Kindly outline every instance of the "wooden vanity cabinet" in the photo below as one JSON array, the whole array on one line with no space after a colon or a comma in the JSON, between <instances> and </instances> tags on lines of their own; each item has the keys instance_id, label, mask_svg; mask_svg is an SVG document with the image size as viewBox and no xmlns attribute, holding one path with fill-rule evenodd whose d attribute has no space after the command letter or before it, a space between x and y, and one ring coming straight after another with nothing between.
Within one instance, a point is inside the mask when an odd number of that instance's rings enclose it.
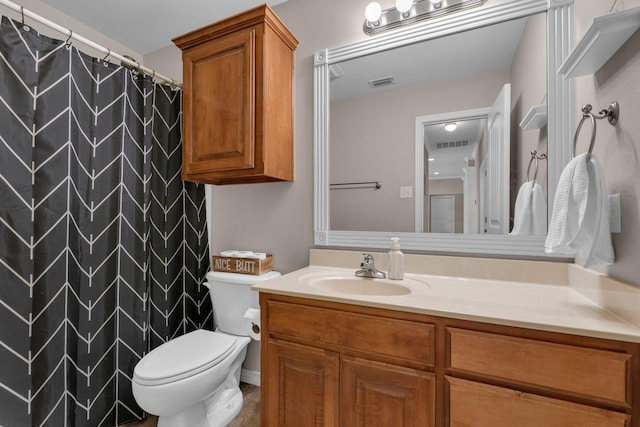
<instances>
[{"instance_id":1,"label":"wooden vanity cabinet","mask_svg":"<svg viewBox=\"0 0 640 427\"><path fill-rule=\"evenodd\" d=\"M435 426L435 402L436 378L433 364L435 331L432 325L392 316L371 315L365 310L346 311L315 304L309 305L300 300L284 300L261 294L262 333L262 426L351 426L372 427Z\"/></svg>"},{"instance_id":2,"label":"wooden vanity cabinet","mask_svg":"<svg viewBox=\"0 0 640 427\"><path fill-rule=\"evenodd\" d=\"M325 301L260 293L262 336L262 426L350 426L527 427L640 427L640 375L638 367L639 344L511 327Z\"/></svg>"},{"instance_id":3,"label":"wooden vanity cabinet","mask_svg":"<svg viewBox=\"0 0 640 427\"><path fill-rule=\"evenodd\" d=\"M638 424L637 414L632 425L631 419L638 406L637 397L637 345L553 334L543 334L545 340L526 337L535 333L522 330L522 336L451 327L446 327L447 354L445 383L450 426L496 427L503 426L535 427L540 426L576 426L625 427Z\"/></svg>"},{"instance_id":4,"label":"wooden vanity cabinet","mask_svg":"<svg viewBox=\"0 0 640 427\"><path fill-rule=\"evenodd\" d=\"M184 86L183 91L183 141L182 180L214 184L228 184L279 181L292 181L294 177L293 104L294 51L299 43L266 4L228 19L175 38L174 43L182 50Z\"/></svg>"}]
</instances>

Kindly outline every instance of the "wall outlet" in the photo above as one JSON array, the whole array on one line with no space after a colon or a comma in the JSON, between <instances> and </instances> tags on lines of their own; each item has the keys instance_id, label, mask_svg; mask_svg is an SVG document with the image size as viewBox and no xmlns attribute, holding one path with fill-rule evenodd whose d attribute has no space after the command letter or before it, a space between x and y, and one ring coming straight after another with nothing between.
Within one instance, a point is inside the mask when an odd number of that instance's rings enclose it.
<instances>
[{"instance_id":1,"label":"wall outlet","mask_svg":"<svg viewBox=\"0 0 640 427\"><path fill-rule=\"evenodd\" d=\"M403 199L409 199L413 198L412 191L412 186L401 186L400 189L400 198Z\"/></svg>"},{"instance_id":2,"label":"wall outlet","mask_svg":"<svg viewBox=\"0 0 640 427\"><path fill-rule=\"evenodd\" d=\"M621 233L621 194L614 194L609 196L609 213L610 231L613 233Z\"/></svg>"}]
</instances>

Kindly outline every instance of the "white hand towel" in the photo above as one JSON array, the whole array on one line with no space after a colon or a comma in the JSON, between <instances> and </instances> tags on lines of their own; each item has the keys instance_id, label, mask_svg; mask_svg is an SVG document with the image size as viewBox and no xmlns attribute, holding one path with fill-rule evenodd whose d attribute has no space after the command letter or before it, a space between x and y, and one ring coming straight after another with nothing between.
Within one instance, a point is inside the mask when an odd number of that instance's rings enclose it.
<instances>
[{"instance_id":1,"label":"white hand towel","mask_svg":"<svg viewBox=\"0 0 640 427\"><path fill-rule=\"evenodd\" d=\"M579 254L585 267L601 264L612 263L614 258L608 220L608 195L601 167L595 156L585 153L574 158L563 171L559 181L554 200L554 207L545 244L545 252L569 255Z\"/></svg>"},{"instance_id":2,"label":"white hand towel","mask_svg":"<svg viewBox=\"0 0 640 427\"><path fill-rule=\"evenodd\" d=\"M589 184L586 204L579 231L570 245L580 256L582 265L587 268L595 265L610 264L614 262L614 253L611 238L609 219L609 202L606 184L601 166L592 154L587 164L587 171Z\"/></svg>"},{"instance_id":3,"label":"white hand towel","mask_svg":"<svg viewBox=\"0 0 640 427\"><path fill-rule=\"evenodd\" d=\"M518 235L545 235L547 232L547 209L546 202L541 185L534 181L527 181L520 188L516 200L514 212L514 226L511 234Z\"/></svg>"},{"instance_id":4,"label":"white hand towel","mask_svg":"<svg viewBox=\"0 0 640 427\"><path fill-rule=\"evenodd\" d=\"M545 252L569 255L574 255L575 251L567 245L573 238L577 232L579 224L578 221L580 200L585 197L586 192L586 155L580 155L571 160L562 173L557 186L554 200L553 211L545 244ZM576 169L585 168L584 175L581 171L576 174ZM578 193L578 201L574 200L574 195ZM578 177L574 184L574 176ZM585 177L582 181L580 177Z\"/></svg>"},{"instance_id":5,"label":"white hand towel","mask_svg":"<svg viewBox=\"0 0 640 427\"><path fill-rule=\"evenodd\" d=\"M531 234L537 236L545 236L547 233L547 223L548 219L547 214L547 204L545 195L541 186L539 183L535 182L532 191L532 221Z\"/></svg>"}]
</instances>

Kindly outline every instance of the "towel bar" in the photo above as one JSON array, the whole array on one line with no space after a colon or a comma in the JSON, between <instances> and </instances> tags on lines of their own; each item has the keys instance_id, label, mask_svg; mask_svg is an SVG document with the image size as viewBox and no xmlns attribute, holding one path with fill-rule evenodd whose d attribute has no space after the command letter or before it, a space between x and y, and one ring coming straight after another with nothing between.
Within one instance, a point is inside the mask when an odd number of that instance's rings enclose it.
<instances>
[{"instance_id":1,"label":"towel bar","mask_svg":"<svg viewBox=\"0 0 640 427\"><path fill-rule=\"evenodd\" d=\"M619 116L619 105L617 101L612 101L608 108L600 111L598 116L591 113L592 105L586 104L582 109L582 118L577 128L574 138L574 157L576 150L576 146L579 134L585 120L589 118L592 124L592 133L588 152L589 156L592 152L594 146L596 134L596 119L599 120L606 118L611 125L615 125L617 123Z\"/></svg>"},{"instance_id":2,"label":"towel bar","mask_svg":"<svg viewBox=\"0 0 640 427\"><path fill-rule=\"evenodd\" d=\"M360 182L340 183L330 184L330 190L339 189L354 189L369 188L380 189L382 186L380 182L376 181L371 181L367 182Z\"/></svg>"},{"instance_id":3,"label":"towel bar","mask_svg":"<svg viewBox=\"0 0 640 427\"><path fill-rule=\"evenodd\" d=\"M527 181L536 181L538 172L538 166L539 166L538 162L539 160L543 160L547 158L547 155L545 154L544 153L538 156L536 150L532 150L531 153L531 157L527 170ZM529 179L531 166L534 161L535 159L535 164L534 175L533 180Z\"/></svg>"}]
</instances>

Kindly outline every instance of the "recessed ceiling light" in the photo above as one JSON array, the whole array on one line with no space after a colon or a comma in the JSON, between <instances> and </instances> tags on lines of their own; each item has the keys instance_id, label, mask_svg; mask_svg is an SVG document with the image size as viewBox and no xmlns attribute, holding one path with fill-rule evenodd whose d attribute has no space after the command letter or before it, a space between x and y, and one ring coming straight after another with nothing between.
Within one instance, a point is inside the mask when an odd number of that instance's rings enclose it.
<instances>
[{"instance_id":1,"label":"recessed ceiling light","mask_svg":"<svg viewBox=\"0 0 640 427\"><path fill-rule=\"evenodd\" d=\"M457 127L456 123L448 123L444 125L444 129L449 132L452 132L456 130L457 128Z\"/></svg>"},{"instance_id":2,"label":"recessed ceiling light","mask_svg":"<svg viewBox=\"0 0 640 427\"><path fill-rule=\"evenodd\" d=\"M430 162L436 160L433 158L428 158L428 162L429 160Z\"/></svg>"}]
</instances>

